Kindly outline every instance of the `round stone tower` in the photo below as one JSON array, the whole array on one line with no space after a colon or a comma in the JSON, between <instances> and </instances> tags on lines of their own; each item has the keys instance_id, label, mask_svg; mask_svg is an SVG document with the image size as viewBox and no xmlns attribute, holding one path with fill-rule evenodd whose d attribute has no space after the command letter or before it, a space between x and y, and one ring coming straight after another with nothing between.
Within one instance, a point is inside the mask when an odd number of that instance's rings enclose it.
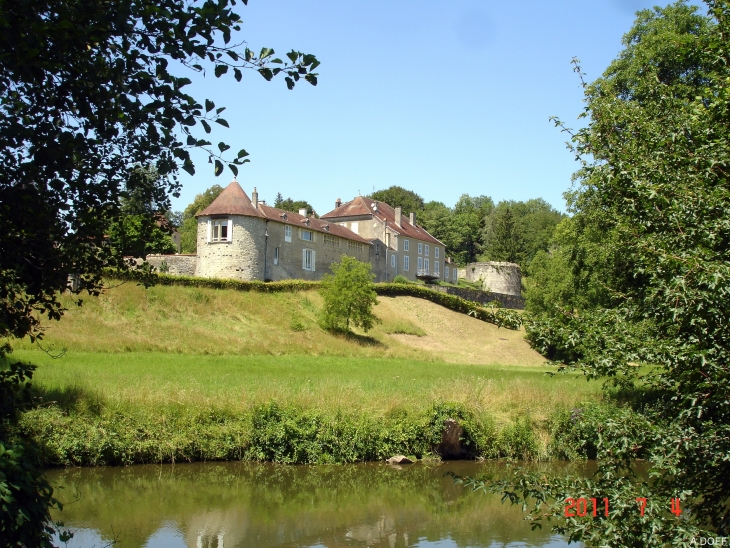
<instances>
[{"instance_id":1,"label":"round stone tower","mask_svg":"<svg viewBox=\"0 0 730 548\"><path fill-rule=\"evenodd\" d=\"M197 244L197 253L198 257L196 275L202 277L211 277L250 280L264 280L266 232L266 222L264 217L248 197L235 179L209 206L196 215L198 223ZM254 193L254 202L258 198Z\"/></svg>"},{"instance_id":2,"label":"round stone tower","mask_svg":"<svg viewBox=\"0 0 730 548\"><path fill-rule=\"evenodd\" d=\"M521 269L518 264L505 262L478 262L468 264L465 269L465 280L472 282L480 282L484 291L509 295L521 296Z\"/></svg>"}]
</instances>

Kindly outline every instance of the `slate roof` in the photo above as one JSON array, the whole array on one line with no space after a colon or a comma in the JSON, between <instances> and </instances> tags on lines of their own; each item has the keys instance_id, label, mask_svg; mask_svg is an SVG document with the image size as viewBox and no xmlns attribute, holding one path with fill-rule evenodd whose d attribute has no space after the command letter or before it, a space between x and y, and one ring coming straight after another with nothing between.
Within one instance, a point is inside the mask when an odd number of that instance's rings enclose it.
<instances>
[{"instance_id":1,"label":"slate roof","mask_svg":"<svg viewBox=\"0 0 730 548\"><path fill-rule=\"evenodd\" d=\"M252 202L236 180L233 180L213 202L206 208L195 215L195 217L213 215L241 215L257 217L265 217L254 207Z\"/></svg>"},{"instance_id":2,"label":"slate roof","mask_svg":"<svg viewBox=\"0 0 730 548\"><path fill-rule=\"evenodd\" d=\"M388 226L392 231L404 236L429 243L445 246L445 244L432 236L424 229L417 224L413 226L410 222L408 214L404 212L401 217L401 222L400 226L395 224L395 209L386 203L377 201L366 197L359 196L354 199L327 213L320 218L324 220L336 221L344 217L365 216L371 216L382 221L387 221ZM375 209L374 204L377 204L377 210Z\"/></svg>"}]
</instances>

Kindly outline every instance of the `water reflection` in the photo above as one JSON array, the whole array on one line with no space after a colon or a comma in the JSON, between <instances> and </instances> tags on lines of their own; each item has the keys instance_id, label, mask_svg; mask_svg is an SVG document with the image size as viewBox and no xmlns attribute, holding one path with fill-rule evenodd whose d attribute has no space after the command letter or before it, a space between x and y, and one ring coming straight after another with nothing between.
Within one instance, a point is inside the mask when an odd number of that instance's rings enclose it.
<instances>
[{"instance_id":1,"label":"water reflection","mask_svg":"<svg viewBox=\"0 0 730 548\"><path fill-rule=\"evenodd\" d=\"M567 542L545 530L531 531L520 510L500 503L499 497L468 492L443 475L449 470L459 474L503 476L509 473L508 464L454 462L430 466L421 464L399 467L377 464L334 466L289 466L243 463L221 463L54 470L47 473L65 507L55 518L61 519L77 533L68 547L105 546L116 540L121 547L178 548L293 547L302 548L365 547L381 548L550 547L567 546ZM579 473L586 471L574 464L569 471Z\"/></svg>"}]
</instances>

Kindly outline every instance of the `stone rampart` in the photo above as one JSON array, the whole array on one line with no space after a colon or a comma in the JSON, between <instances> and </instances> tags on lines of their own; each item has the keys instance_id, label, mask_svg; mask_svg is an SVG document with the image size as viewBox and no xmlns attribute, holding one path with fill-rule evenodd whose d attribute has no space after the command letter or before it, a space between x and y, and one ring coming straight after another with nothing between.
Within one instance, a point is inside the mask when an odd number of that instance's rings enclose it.
<instances>
[{"instance_id":1,"label":"stone rampart","mask_svg":"<svg viewBox=\"0 0 730 548\"><path fill-rule=\"evenodd\" d=\"M172 255L156 255L147 255L147 262L152 266L157 269L157 271L175 275L194 276L196 271L198 258L197 255L180 254Z\"/></svg>"},{"instance_id":2,"label":"stone rampart","mask_svg":"<svg viewBox=\"0 0 730 548\"><path fill-rule=\"evenodd\" d=\"M520 266L514 263L502 262L478 262L468 264L465 269L465 279L470 282L477 282L481 284L484 291L517 296L521 296L521 271Z\"/></svg>"},{"instance_id":3,"label":"stone rampart","mask_svg":"<svg viewBox=\"0 0 730 548\"><path fill-rule=\"evenodd\" d=\"M494 301L499 301L504 308L517 309L524 309L525 302L522 297L508 294L489 292L472 289L457 287L433 285L429 285L428 287L437 291L448 294L460 297L468 301L475 302L484 305Z\"/></svg>"}]
</instances>

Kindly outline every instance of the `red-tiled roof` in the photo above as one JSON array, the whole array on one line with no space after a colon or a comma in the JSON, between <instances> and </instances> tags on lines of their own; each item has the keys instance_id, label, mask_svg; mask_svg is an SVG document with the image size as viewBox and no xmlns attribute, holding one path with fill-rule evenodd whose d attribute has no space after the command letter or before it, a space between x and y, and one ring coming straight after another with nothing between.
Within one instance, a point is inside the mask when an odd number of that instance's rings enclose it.
<instances>
[{"instance_id":1,"label":"red-tiled roof","mask_svg":"<svg viewBox=\"0 0 730 548\"><path fill-rule=\"evenodd\" d=\"M268 220L299 227L318 232L332 235L366 244L370 244L369 240L365 239L343 226L330 222L312 217L308 217L269 206L259 202L258 207L260 215L268 219Z\"/></svg>"},{"instance_id":2,"label":"red-tiled roof","mask_svg":"<svg viewBox=\"0 0 730 548\"><path fill-rule=\"evenodd\" d=\"M200 216L215 215L243 215L257 217L264 217L261 213L254 208L253 204L236 180L233 180L222 192L207 208L196 214L196 217Z\"/></svg>"},{"instance_id":3,"label":"red-tiled roof","mask_svg":"<svg viewBox=\"0 0 730 548\"><path fill-rule=\"evenodd\" d=\"M412 225L409 220L409 215L404 212L401 216L401 225L395 224L395 209L386 203L376 201L365 197L359 196L354 199L327 213L320 218L333 221L346 217L370 215L383 221L387 221L388 227L395 232L403 236L430 243L445 246L442 242L432 236L424 229L417 225ZM373 207L377 203L377 210Z\"/></svg>"}]
</instances>

